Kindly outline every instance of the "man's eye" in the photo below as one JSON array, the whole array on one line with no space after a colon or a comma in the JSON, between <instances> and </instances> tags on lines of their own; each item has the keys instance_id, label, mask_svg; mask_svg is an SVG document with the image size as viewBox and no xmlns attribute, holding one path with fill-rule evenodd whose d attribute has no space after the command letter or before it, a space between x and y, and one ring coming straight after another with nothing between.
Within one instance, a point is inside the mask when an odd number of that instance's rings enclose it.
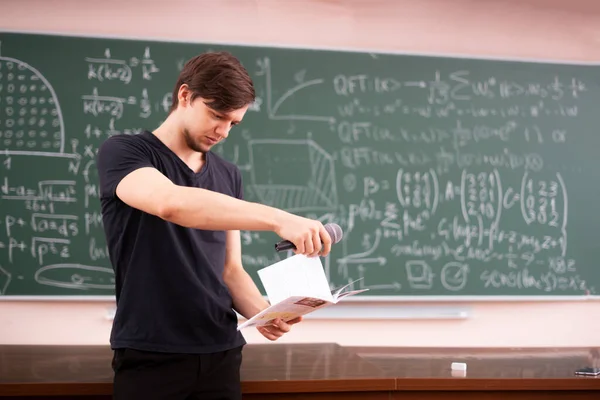
<instances>
[{"instance_id":1,"label":"man's eye","mask_svg":"<svg viewBox=\"0 0 600 400\"><path fill-rule=\"evenodd\" d=\"M215 114L213 114L215 119L218 119L219 120L223 118L219 115Z\"/></svg>"}]
</instances>

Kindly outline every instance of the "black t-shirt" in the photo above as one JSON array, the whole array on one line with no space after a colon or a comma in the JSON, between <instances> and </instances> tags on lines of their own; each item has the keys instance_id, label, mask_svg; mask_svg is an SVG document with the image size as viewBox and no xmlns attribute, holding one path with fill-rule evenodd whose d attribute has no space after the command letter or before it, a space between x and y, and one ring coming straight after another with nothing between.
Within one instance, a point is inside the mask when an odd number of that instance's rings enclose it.
<instances>
[{"instance_id":1,"label":"black t-shirt","mask_svg":"<svg viewBox=\"0 0 600 400\"><path fill-rule=\"evenodd\" d=\"M131 172L142 167L155 167L176 185L199 187L239 198L243 197L241 175L237 167L211 152L207 152L204 166L198 174L193 171L151 132L144 132L137 135L116 135L106 140L99 149L97 160L103 221L111 263L115 272L117 308L110 339L112 349L127 347L143 350L166 352L202 353L221 351L245 344L244 338L237 330L237 317L233 309L232 298L223 280L223 273L226 249L226 232L186 228L129 206L117 197L116 188L121 179Z\"/></svg>"}]
</instances>

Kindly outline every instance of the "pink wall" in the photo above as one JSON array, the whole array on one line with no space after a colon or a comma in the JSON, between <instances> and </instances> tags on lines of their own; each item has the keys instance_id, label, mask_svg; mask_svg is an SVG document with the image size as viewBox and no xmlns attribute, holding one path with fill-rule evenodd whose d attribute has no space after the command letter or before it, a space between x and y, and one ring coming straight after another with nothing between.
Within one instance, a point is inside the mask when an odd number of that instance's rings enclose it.
<instances>
[{"instance_id":1,"label":"pink wall","mask_svg":"<svg viewBox=\"0 0 600 400\"><path fill-rule=\"evenodd\" d=\"M585 0L396 0L323 0L319 1L231 0L216 1L200 0L107 0L96 2L73 0L3 0L0 9L0 27L12 30L58 32L90 35L164 38L187 40L355 48L500 56L600 61L600 0ZM452 305L469 308L469 317L464 319L432 320L415 319L350 321L344 320L309 320L299 325L282 342L336 342L349 345L400 346L600 346L600 302L476 302ZM100 302L5 302L0 302L0 343L91 344L107 344L110 322L106 316L113 304ZM250 328L244 332L248 342L267 342ZM439 307L444 304L429 304L425 306Z\"/></svg>"}]
</instances>

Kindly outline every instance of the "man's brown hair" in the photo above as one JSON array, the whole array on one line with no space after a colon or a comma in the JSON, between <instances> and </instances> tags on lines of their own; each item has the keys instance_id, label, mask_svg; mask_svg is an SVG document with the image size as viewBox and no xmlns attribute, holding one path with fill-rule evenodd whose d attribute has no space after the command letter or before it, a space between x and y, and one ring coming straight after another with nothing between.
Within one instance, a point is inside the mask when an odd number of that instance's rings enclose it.
<instances>
[{"instance_id":1,"label":"man's brown hair","mask_svg":"<svg viewBox=\"0 0 600 400\"><path fill-rule=\"evenodd\" d=\"M216 111L226 113L243 107L255 101L255 92L252 80L247 71L236 57L228 52L222 51L220 52L207 52L194 57L187 61L180 73L173 92L171 112L178 107L178 92L182 84L187 84L192 94L191 101L198 97L203 98L208 106Z\"/></svg>"}]
</instances>

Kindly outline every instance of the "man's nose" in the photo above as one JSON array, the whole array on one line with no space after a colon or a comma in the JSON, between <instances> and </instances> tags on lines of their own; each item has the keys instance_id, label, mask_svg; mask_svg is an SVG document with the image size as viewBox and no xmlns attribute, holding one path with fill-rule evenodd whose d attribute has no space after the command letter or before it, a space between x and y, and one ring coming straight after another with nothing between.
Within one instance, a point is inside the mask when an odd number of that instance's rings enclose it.
<instances>
[{"instance_id":1,"label":"man's nose","mask_svg":"<svg viewBox=\"0 0 600 400\"><path fill-rule=\"evenodd\" d=\"M216 129L216 133L223 138L227 138L231 127L229 123L225 123L221 124L218 124Z\"/></svg>"}]
</instances>

